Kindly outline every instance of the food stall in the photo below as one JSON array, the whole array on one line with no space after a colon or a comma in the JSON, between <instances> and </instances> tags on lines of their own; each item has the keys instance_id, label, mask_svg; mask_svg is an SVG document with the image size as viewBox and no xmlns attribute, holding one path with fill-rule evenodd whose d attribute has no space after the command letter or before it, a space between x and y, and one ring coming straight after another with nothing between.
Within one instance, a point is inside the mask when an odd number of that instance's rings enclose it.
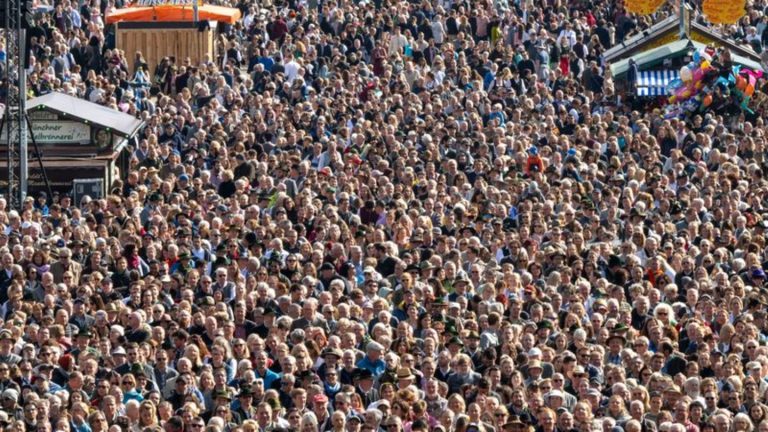
<instances>
[{"instance_id":1,"label":"food stall","mask_svg":"<svg viewBox=\"0 0 768 432\"><path fill-rule=\"evenodd\" d=\"M130 115L62 93L53 92L27 101L27 111L29 120L52 191L70 193L77 182L83 179L102 179L103 188L107 188L128 166L130 156L129 145L143 127L144 122ZM28 194L46 190L44 179L30 136L28 148ZM7 188L7 147L0 145L0 189ZM4 137L0 137L0 142L6 142Z\"/></svg>"},{"instance_id":2,"label":"food stall","mask_svg":"<svg viewBox=\"0 0 768 432\"><path fill-rule=\"evenodd\" d=\"M128 59L132 60L137 51L141 52L151 71L159 64L164 57L174 57L178 59L189 57L193 64L208 60L216 61L216 25L208 25L208 22L234 24L241 16L240 9L205 4L191 0L139 0L130 6L110 13L106 18L107 24L115 24L116 47L124 51Z\"/></svg>"}]
</instances>

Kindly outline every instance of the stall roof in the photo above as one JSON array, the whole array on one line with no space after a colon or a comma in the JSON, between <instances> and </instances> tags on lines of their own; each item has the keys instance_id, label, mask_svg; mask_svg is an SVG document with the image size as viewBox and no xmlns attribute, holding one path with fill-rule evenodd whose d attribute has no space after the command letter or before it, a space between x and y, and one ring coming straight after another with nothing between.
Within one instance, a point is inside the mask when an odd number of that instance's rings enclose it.
<instances>
[{"instance_id":1,"label":"stall roof","mask_svg":"<svg viewBox=\"0 0 768 432\"><path fill-rule=\"evenodd\" d=\"M78 98L62 93L52 92L27 101L27 112L39 109L51 111L94 124L111 130L118 135L128 138L133 137L139 130L143 126L144 122L130 115Z\"/></svg>"},{"instance_id":2,"label":"stall roof","mask_svg":"<svg viewBox=\"0 0 768 432\"><path fill-rule=\"evenodd\" d=\"M667 59L675 58L687 54L687 50L688 40L679 40L638 54L631 57L637 64L639 69L643 70L651 68ZM735 63L757 70L763 69L760 64L750 59L732 53L731 57ZM611 66L611 72L614 77L620 76L626 73L629 68L629 58L618 61ZM707 46L697 41L691 41L696 49L701 50Z\"/></svg>"},{"instance_id":3,"label":"stall roof","mask_svg":"<svg viewBox=\"0 0 768 432\"><path fill-rule=\"evenodd\" d=\"M603 55L606 62L611 62L620 57L626 52L632 50L641 45L649 39L671 29L678 27L678 18L675 16L671 16L654 24L649 28L638 33L606 50Z\"/></svg>"},{"instance_id":4,"label":"stall roof","mask_svg":"<svg viewBox=\"0 0 768 432\"><path fill-rule=\"evenodd\" d=\"M679 40L679 18L673 15L656 23L650 27L617 44L605 51L603 58L608 63L616 63L633 55L639 55L638 52L649 45L657 47L662 44ZM759 63L761 58L749 45L741 44L734 40L726 37L693 19L686 23L686 35L695 41L729 48L732 53ZM693 12L688 6L689 13Z\"/></svg>"},{"instance_id":5,"label":"stall roof","mask_svg":"<svg viewBox=\"0 0 768 432\"><path fill-rule=\"evenodd\" d=\"M127 21L138 22L192 22L194 18L194 12L192 7L187 5L168 5L156 7L130 7L117 10L111 13L107 17L107 24ZM217 21L232 24L236 23L241 17L241 13L239 9L206 4L198 7L198 19L202 21Z\"/></svg>"}]
</instances>

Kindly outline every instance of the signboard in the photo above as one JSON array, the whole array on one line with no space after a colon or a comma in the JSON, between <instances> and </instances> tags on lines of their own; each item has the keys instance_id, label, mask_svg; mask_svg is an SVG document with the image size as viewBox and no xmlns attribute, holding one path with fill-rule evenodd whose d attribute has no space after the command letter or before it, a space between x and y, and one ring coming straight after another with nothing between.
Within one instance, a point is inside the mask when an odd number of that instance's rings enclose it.
<instances>
[{"instance_id":1,"label":"signboard","mask_svg":"<svg viewBox=\"0 0 768 432\"><path fill-rule=\"evenodd\" d=\"M660 7L664 4L666 0L627 0L625 3L625 7L629 12L641 15L648 15L653 13Z\"/></svg>"},{"instance_id":2,"label":"signboard","mask_svg":"<svg viewBox=\"0 0 768 432\"><path fill-rule=\"evenodd\" d=\"M735 23L746 14L746 4L745 0L704 0L701 8L709 21L716 24L731 24Z\"/></svg>"},{"instance_id":3,"label":"signboard","mask_svg":"<svg viewBox=\"0 0 768 432\"><path fill-rule=\"evenodd\" d=\"M89 126L82 123L71 121L36 121L32 120L31 123L35 139L38 144L90 144L91 138L91 130ZM7 129L4 129L2 135L0 135L0 142L7 141Z\"/></svg>"},{"instance_id":4,"label":"signboard","mask_svg":"<svg viewBox=\"0 0 768 432\"><path fill-rule=\"evenodd\" d=\"M105 174L105 167L96 165L90 166L65 167L45 165L46 171L52 191L71 193L75 180L83 177L94 178L104 178ZM45 184L42 173L38 164L34 161L30 160L29 166L28 185L28 192L32 193L46 190ZM0 168L0 191L7 191L7 166Z\"/></svg>"},{"instance_id":5,"label":"signboard","mask_svg":"<svg viewBox=\"0 0 768 432\"><path fill-rule=\"evenodd\" d=\"M196 4L201 7L203 4L202 0L140 0L136 0L133 4L134 7L146 7L169 6L192 6Z\"/></svg>"},{"instance_id":6,"label":"signboard","mask_svg":"<svg viewBox=\"0 0 768 432\"><path fill-rule=\"evenodd\" d=\"M92 178L88 179L77 179L73 180L73 202L78 204L83 196L87 195L93 199L99 199L103 197L103 190L104 180L101 178Z\"/></svg>"}]
</instances>

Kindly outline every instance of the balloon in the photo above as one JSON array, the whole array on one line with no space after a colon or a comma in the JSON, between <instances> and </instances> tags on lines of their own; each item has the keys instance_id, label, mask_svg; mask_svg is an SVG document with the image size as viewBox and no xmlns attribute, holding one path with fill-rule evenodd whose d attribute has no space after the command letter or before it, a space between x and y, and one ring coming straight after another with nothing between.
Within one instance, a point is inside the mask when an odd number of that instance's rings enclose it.
<instances>
[{"instance_id":1,"label":"balloon","mask_svg":"<svg viewBox=\"0 0 768 432\"><path fill-rule=\"evenodd\" d=\"M693 55L693 61L695 64L699 64L701 60L701 55L697 50Z\"/></svg>"},{"instance_id":2,"label":"balloon","mask_svg":"<svg viewBox=\"0 0 768 432\"><path fill-rule=\"evenodd\" d=\"M703 98L702 102L704 107L707 107L711 105L712 103L712 96L709 94L708 94Z\"/></svg>"},{"instance_id":3,"label":"balloon","mask_svg":"<svg viewBox=\"0 0 768 432\"><path fill-rule=\"evenodd\" d=\"M753 84L749 84L746 88L744 93L746 96L747 97L751 97L754 93L755 89Z\"/></svg>"},{"instance_id":4,"label":"balloon","mask_svg":"<svg viewBox=\"0 0 768 432\"><path fill-rule=\"evenodd\" d=\"M694 82L699 82L704 76L704 70L700 68L696 68L692 73L692 78Z\"/></svg>"},{"instance_id":5,"label":"balloon","mask_svg":"<svg viewBox=\"0 0 768 432\"><path fill-rule=\"evenodd\" d=\"M677 89L684 85L684 84L682 80L676 78L668 82L666 89L666 93L670 94L674 93Z\"/></svg>"},{"instance_id":6,"label":"balloon","mask_svg":"<svg viewBox=\"0 0 768 432\"><path fill-rule=\"evenodd\" d=\"M701 64L701 68L704 69L709 69L710 65L710 62L707 60L703 60Z\"/></svg>"},{"instance_id":7,"label":"balloon","mask_svg":"<svg viewBox=\"0 0 768 432\"><path fill-rule=\"evenodd\" d=\"M745 78L739 75L739 76L736 77L736 86L738 89L743 91L746 87L747 83Z\"/></svg>"},{"instance_id":8,"label":"balloon","mask_svg":"<svg viewBox=\"0 0 768 432\"><path fill-rule=\"evenodd\" d=\"M691 69L686 66L683 66L680 71L680 79L684 82L688 82L692 80L692 74Z\"/></svg>"}]
</instances>

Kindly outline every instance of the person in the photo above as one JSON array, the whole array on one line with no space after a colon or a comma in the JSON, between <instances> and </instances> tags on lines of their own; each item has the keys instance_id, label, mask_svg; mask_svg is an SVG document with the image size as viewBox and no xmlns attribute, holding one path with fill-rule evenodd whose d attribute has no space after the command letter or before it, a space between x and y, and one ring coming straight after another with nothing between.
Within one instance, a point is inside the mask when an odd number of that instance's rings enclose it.
<instances>
[{"instance_id":1,"label":"person","mask_svg":"<svg viewBox=\"0 0 768 432\"><path fill-rule=\"evenodd\" d=\"M52 182L52 193L41 194L32 184L20 204L0 196L0 425L13 430L100 432L201 432L305 430L499 431L765 431L768 324L765 320L768 216L766 80L756 72L747 102L728 86L715 86L711 106L675 116L637 97L627 104L643 65L635 56L625 77L613 77L604 50L627 44L675 12L667 3L651 16L641 16L612 1L534 2L279 2L225 1L217 6L240 8L243 17L217 27L216 55L195 57L139 45L124 53L108 19L124 2L87 2L78 7L66 0L38 12L30 36L27 82L31 96L60 91L99 105L100 112L122 111L140 122L101 194L71 201L69 186ZM722 39L766 45L765 1L747 3L744 18L723 29ZM749 52L708 47L702 51L727 78ZM691 19L718 32L694 9ZM100 127L96 140L121 132Z\"/></svg>"}]
</instances>

